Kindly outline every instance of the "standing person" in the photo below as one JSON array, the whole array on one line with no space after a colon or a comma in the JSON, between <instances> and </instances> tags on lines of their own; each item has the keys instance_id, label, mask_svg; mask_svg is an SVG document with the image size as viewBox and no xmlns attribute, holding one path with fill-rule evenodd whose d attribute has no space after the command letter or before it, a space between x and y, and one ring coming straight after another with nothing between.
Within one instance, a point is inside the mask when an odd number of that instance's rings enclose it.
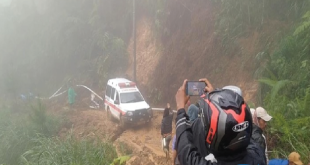
<instances>
[{"instance_id":1,"label":"standing person","mask_svg":"<svg viewBox=\"0 0 310 165\"><path fill-rule=\"evenodd\" d=\"M303 165L302 161L300 160L300 156L297 152L293 152L289 154L288 159L272 159L269 161L269 165Z\"/></svg>"},{"instance_id":2,"label":"standing person","mask_svg":"<svg viewBox=\"0 0 310 165\"><path fill-rule=\"evenodd\" d=\"M272 118L263 107L257 107L254 112L251 110L254 114L253 115L252 114L254 123L253 128L253 136L251 137L251 141L252 140L259 145L263 149L265 153L265 158L267 163L267 165L269 160L268 157L267 147L266 138L263 133L267 125L267 122L271 120Z\"/></svg>"},{"instance_id":3,"label":"standing person","mask_svg":"<svg viewBox=\"0 0 310 165\"><path fill-rule=\"evenodd\" d=\"M71 108L72 106L75 102L75 98L77 94L76 93L73 87L70 86L68 90L68 100Z\"/></svg>"},{"instance_id":4,"label":"standing person","mask_svg":"<svg viewBox=\"0 0 310 165\"><path fill-rule=\"evenodd\" d=\"M194 122L197 126L196 128L192 127L187 116L184 108L186 103L189 98L185 92L185 88L187 80L184 80L183 85L180 87L175 96L177 106L176 131L177 151L180 164L185 165L238 165L236 164L266 165L263 150L254 143L251 143L250 139L252 132L252 116L249 109L242 96L231 90L227 89L212 90L212 86L207 79L199 79L207 85L205 89L206 95L199 100L205 104L200 104L201 114ZM193 136L193 132L197 132L197 136Z\"/></svg>"},{"instance_id":5,"label":"standing person","mask_svg":"<svg viewBox=\"0 0 310 165\"><path fill-rule=\"evenodd\" d=\"M164 110L162 122L161 126L162 144L162 146L165 153L166 151L166 153L168 157L169 149L169 144L171 140L172 128L173 112L170 107L170 105L168 102L167 105L165 109Z\"/></svg>"}]
</instances>

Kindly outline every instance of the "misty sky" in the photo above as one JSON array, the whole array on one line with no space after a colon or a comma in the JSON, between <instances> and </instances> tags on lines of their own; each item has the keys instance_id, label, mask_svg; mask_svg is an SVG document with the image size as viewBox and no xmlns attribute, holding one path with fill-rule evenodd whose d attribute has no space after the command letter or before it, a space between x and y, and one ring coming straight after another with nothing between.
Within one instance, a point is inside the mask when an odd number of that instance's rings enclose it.
<instances>
[{"instance_id":1,"label":"misty sky","mask_svg":"<svg viewBox=\"0 0 310 165\"><path fill-rule=\"evenodd\" d=\"M11 1L12 0L0 0L0 5L5 6L6 6L10 5Z\"/></svg>"}]
</instances>

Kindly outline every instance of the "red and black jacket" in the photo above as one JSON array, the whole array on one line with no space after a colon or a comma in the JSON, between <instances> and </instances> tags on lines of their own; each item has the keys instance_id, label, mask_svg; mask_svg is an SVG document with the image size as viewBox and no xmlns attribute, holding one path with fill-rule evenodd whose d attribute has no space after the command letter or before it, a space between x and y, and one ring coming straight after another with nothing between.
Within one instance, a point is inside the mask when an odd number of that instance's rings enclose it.
<instances>
[{"instance_id":1,"label":"red and black jacket","mask_svg":"<svg viewBox=\"0 0 310 165\"><path fill-rule=\"evenodd\" d=\"M230 155L216 155L217 163L213 163L204 159L209 153L206 147L206 134L202 125L202 122L200 118L196 119L192 126L189 121L188 117L184 109L180 109L177 114L176 123L176 135L177 147L176 145L179 160L181 165L227 165L247 164L260 165L265 165L264 155L263 150L254 143L250 143L247 148L243 150Z\"/></svg>"}]
</instances>

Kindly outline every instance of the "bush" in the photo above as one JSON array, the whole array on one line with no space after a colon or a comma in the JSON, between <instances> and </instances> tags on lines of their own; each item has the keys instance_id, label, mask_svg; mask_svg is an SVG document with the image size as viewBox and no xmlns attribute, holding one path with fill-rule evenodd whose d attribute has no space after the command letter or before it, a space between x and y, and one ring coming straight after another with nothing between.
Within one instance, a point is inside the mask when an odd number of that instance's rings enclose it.
<instances>
[{"instance_id":1,"label":"bush","mask_svg":"<svg viewBox=\"0 0 310 165\"><path fill-rule=\"evenodd\" d=\"M310 153L309 149L310 139L308 138L310 135L310 121L309 123L310 113L309 109L310 105L310 88L309 84L310 72L309 57L310 50L309 46L310 42L309 35L310 37L310 26L304 26L309 24L310 16L310 12L306 12L308 13L302 18L307 19L300 26L296 28L295 33L290 34L282 40L278 48L271 56L268 66L269 70L263 75L269 79L263 79L263 83L268 84L268 87L263 85L265 99L264 100L264 105L270 112L273 117L271 123L271 127L268 131L274 140L271 149L273 151L270 158L278 157L285 158L290 152L295 151L300 152L303 162L308 162ZM269 76L271 71L274 76Z\"/></svg>"},{"instance_id":2,"label":"bush","mask_svg":"<svg viewBox=\"0 0 310 165\"><path fill-rule=\"evenodd\" d=\"M24 124L26 120L22 120L22 117L19 117L10 113L10 110L6 109L1 109L0 112L0 146L0 164L12 165L16 165L19 164L19 158L29 147L33 146L33 142L32 144L31 139L32 130L28 126Z\"/></svg>"},{"instance_id":3,"label":"bush","mask_svg":"<svg viewBox=\"0 0 310 165\"><path fill-rule=\"evenodd\" d=\"M46 112L44 105L39 101L37 105L33 105L30 109L24 106L24 109L20 110L5 108L0 109L0 164L12 165L16 165L21 164L20 159L21 155L25 152L31 148L36 145L35 137L39 134L45 137L51 137L57 133L59 124L59 120L54 116L49 116Z\"/></svg>"},{"instance_id":4,"label":"bush","mask_svg":"<svg viewBox=\"0 0 310 165\"><path fill-rule=\"evenodd\" d=\"M30 118L30 127L36 132L34 133L39 133L45 136L51 136L56 134L59 128L60 123L60 119L55 117L56 116L51 116L47 114L46 108L39 99L36 106L32 105L30 111L29 120Z\"/></svg>"},{"instance_id":5,"label":"bush","mask_svg":"<svg viewBox=\"0 0 310 165\"><path fill-rule=\"evenodd\" d=\"M29 164L27 165L38 164L59 164L81 165L88 164L92 165L103 164L110 164L117 156L116 152L111 143L107 143L101 142L98 138L96 141L80 140L75 139L71 134L63 140L52 136L55 136L58 131L59 119L54 116L48 115L45 106L39 101L37 105L33 106L29 109L25 109L22 111L14 112L10 109L4 108L0 109L0 164L11 165L22 165Z\"/></svg>"},{"instance_id":6,"label":"bush","mask_svg":"<svg viewBox=\"0 0 310 165\"><path fill-rule=\"evenodd\" d=\"M112 144L110 143L101 142L99 139L93 142L85 139L81 140L78 140L71 135L70 135L64 140L57 138L47 138L43 136L38 136L35 140L36 146L31 149L23 154L23 163L31 165L32 164L53 164L57 165L57 164L61 165L65 164L72 165L83 165L87 164L92 165L102 164L102 165L111 163L117 156L116 152Z\"/></svg>"}]
</instances>

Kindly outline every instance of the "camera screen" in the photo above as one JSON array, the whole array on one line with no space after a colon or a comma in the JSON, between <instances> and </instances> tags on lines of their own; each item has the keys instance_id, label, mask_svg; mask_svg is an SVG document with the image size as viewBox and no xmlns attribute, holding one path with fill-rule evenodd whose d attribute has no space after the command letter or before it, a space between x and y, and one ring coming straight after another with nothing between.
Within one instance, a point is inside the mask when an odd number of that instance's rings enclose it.
<instances>
[{"instance_id":1,"label":"camera screen","mask_svg":"<svg viewBox=\"0 0 310 165\"><path fill-rule=\"evenodd\" d=\"M187 86L186 90L187 89L186 93L187 95L196 96L200 96L204 93L204 89L206 85L205 86L205 82L193 81L189 81L187 82Z\"/></svg>"}]
</instances>

